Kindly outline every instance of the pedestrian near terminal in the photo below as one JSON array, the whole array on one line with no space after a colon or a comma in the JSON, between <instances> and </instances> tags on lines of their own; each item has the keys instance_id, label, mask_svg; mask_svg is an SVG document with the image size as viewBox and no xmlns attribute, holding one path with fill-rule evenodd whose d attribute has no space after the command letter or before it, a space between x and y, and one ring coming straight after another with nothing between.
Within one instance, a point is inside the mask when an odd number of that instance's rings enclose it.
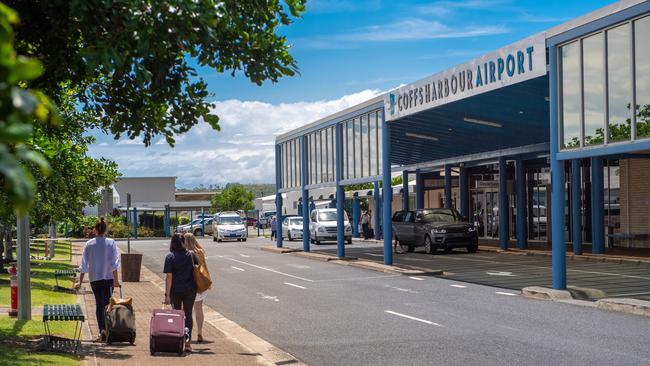
<instances>
[{"instance_id":1,"label":"pedestrian near terminal","mask_svg":"<svg viewBox=\"0 0 650 366\"><path fill-rule=\"evenodd\" d=\"M187 329L185 350L191 353L191 337L193 325L193 309L196 296L196 287L193 275L193 264L199 260L196 255L185 248L183 244L183 236L179 233L174 233L171 239L169 252L165 258L163 271L166 275L165 282L166 286L165 299L164 304L171 304L174 309L179 310L183 310L185 314L185 326Z\"/></svg>"},{"instance_id":2,"label":"pedestrian near terminal","mask_svg":"<svg viewBox=\"0 0 650 366\"><path fill-rule=\"evenodd\" d=\"M363 239L367 241L370 236L370 215L369 215L367 210L362 212L364 213L361 216L361 230L363 233Z\"/></svg>"},{"instance_id":3,"label":"pedestrian near terminal","mask_svg":"<svg viewBox=\"0 0 650 366\"><path fill-rule=\"evenodd\" d=\"M271 227L271 240L276 240L277 238L277 221L275 216L273 216L270 223Z\"/></svg>"},{"instance_id":4,"label":"pedestrian near terminal","mask_svg":"<svg viewBox=\"0 0 650 366\"><path fill-rule=\"evenodd\" d=\"M206 261L204 250L192 233L185 233L183 239L183 244L186 250L193 252L198 259L197 264L204 267L209 277L209 273ZM194 304L194 311L196 320L197 340L200 343L204 341L202 334L203 324L204 321L203 304L207 294L207 290L200 293L197 292Z\"/></svg>"},{"instance_id":5,"label":"pedestrian near terminal","mask_svg":"<svg viewBox=\"0 0 650 366\"><path fill-rule=\"evenodd\" d=\"M96 237L87 241L84 246L81 263L78 269L80 273L79 279L74 288L79 289L86 273L88 273L91 288L95 298L96 314L99 332L99 341L106 341L105 314L105 308L109 303L114 288L121 286L118 277L118 270L120 267L120 255L119 250L114 240L106 237L108 227L103 216L94 227Z\"/></svg>"}]
</instances>

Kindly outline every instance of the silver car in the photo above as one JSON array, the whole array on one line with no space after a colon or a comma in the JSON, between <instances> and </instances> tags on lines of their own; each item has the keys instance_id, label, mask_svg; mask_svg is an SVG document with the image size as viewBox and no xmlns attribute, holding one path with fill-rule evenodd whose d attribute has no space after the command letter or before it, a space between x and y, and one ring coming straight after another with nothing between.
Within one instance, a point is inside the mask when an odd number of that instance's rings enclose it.
<instances>
[{"instance_id":1,"label":"silver car","mask_svg":"<svg viewBox=\"0 0 650 366\"><path fill-rule=\"evenodd\" d=\"M310 215L310 239L312 243L319 244L323 241L337 241L337 209L323 208L325 209L317 209L312 211ZM352 229L347 215L344 211L344 232L345 240L348 244L352 244Z\"/></svg>"},{"instance_id":2,"label":"silver car","mask_svg":"<svg viewBox=\"0 0 650 366\"><path fill-rule=\"evenodd\" d=\"M303 236L303 217L287 217L283 219L282 228L282 237L286 238L290 241L293 241L295 239L301 239Z\"/></svg>"}]
</instances>

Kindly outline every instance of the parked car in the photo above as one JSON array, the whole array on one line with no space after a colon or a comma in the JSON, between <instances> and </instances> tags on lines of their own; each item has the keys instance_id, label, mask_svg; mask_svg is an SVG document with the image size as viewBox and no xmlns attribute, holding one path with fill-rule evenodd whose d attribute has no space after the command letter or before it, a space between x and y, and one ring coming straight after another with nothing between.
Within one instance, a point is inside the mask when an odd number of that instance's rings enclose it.
<instances>
[{"instance_id":1,"label":"parked car","mask_svg":"<svg viewBox=\"0 0 650 366\"><path fill-rule=\"evenodd\" d=\"M185 233L190 232L197 236L203 236L203 228L205 228L205 234L211 235L213 231L212 229L213 217L205 217L199 219L193 220L190 224L182 225L177 227L177 232Z\"/></svg>"},{"instance_id":2,"label":"parked car","mask_svg":"<svg viewBox=\"0 0 650 366\"><path fill-rule=\"evenodd\" d=\"M439 248L449 252L454 248L464 247L470 253L475 253L478 248L478 237L475 226L471 224L454 209L442 209L436 208L411 211L398 211L393 216L392 222L394 239L398 241L402 246L406 246L408 251L412 252L415 247L424 246L425 252L430 254Z\"/></svg>"},{"instance_id":3,"label":"parked car","mask_svg":"<svg viewBox=\"0 0 650 366\"><path fill-rule=\"evenodd\" d=\"M296 216L291 216L283 218L282 229L282 233L281 234L283 238L287 238L289 241L293 241L295 239L301 239L303 236L303 218Z\"/></svg>"},{"instance_id":4,"label":"parked car","mask_svg":"<svg viewBox=\"0 0 650 366\"><path fill-rule=\"evenodd\" d=\"M256 226L256 225L258 221L257 219L250 217L245 217L244 220L247 226Z\"/></svg>"},{"instance_id":5,"label":"parked car","mask_svg":"<svg viewBox=\"0 0 650 366\"><path fill-rule=\"evenodd\" d=\"M212 231L213 241L221 242L224 240L229 240L246 241L247 239L248 229L244 222L238 214L234 212L224 212L215 215L212 226Z\"/></svg>"},{"instance_id":6,"label":"parked car","mask_svg":"<svg viewBox=\"0 0 650 366\"><path fill-rule=\"evenodd\" d=\"M328 240L336 241L337 237L337 209L326 209L316 209L311 212L310 217L310 239L312 243L319 244L323 241ZM344 214L344 233L345 239L348 244L352 244L352 229L347 214Z\"/></svg>"}]
</instances>

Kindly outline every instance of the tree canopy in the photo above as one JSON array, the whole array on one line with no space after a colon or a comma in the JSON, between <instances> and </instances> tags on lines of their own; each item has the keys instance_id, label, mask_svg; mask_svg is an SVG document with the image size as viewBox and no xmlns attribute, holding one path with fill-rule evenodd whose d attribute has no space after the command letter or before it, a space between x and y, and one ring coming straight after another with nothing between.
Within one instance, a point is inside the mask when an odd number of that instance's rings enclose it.
<instances>
[{"instance_id":1,"label":"tree canopy","mask_svg":"<svg viewBox=\"0 0 650 366\"><path fill-rule=\"evenodd\" d=\"M250 210L254 209L255 206L253 201L255 197L254 193L247 189L242 184L231 184L222 191L213 195L211 199L212 207L219 211L227 211Z\"/></svg>"}]
</instances>

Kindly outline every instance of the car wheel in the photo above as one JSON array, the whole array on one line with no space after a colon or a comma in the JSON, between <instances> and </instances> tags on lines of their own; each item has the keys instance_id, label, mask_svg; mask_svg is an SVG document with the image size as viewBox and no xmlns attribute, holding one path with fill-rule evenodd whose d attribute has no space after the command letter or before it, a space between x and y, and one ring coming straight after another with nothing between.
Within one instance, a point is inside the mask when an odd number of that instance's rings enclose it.
<instances>
[{"instance_id":1,"label":"car wheel","mask_svg":"<svg viewBox=\"0 0 650 366\"><path fill-rule=\"evenodd\" d=\"M200 236L202 236L203 233L201 229L196 230L194 231L194 235L195 237Z\"/></svg>"},{"instance_id":2,"label":"car wheel","mask_svg":"<svg viewBox=\"0 0 650 366\"><path fill-rule=\"evenodd\" d=\"M352 244L352 239L351 238L346 240L347 244Z\"/></svg>"},{"instance_id":3,"label":"car wheel","mask_svg":"<svg viewBox=\"0 0 650 366\"><path fill-rule=\"evenodd\" d=\"M293 241L293 239L290 233L288 235L288 239L289 241Z\"/></svg>"},{"instance_id":4,"label":"car wheel","mask_svg":"<svg viewBox=\"0 0 650 366\"><path fill-rule=\"evenodd\" d=\"M242 241L242 242L246 242L247 240L247 238L243 238Z\"/></svg>"},{"instance_id":5,"label":"car wheel","mask_svg":"<svg viewBox=\"0 0 650 366\"><path fill-rule=\"evenodd\" d=\"M424 249L427 254L433 254L435 250L429 236L425 236L424 243Z\"/></svg>"},{"instance_id":6,"label":"car wheel","mask_svg":"<svg viewBox=\"0 0 650 366\"><path fill-rule=\"evenodd\" d=\"M316 245L320 245L320 242L317 236L315 234L314 238L314 242Z\"/></svg>"},{"instance_id":7,"label":"car wheel","mask_svg":"<svg viewBox=\"0 0 650 366\"><path fill-rule=\"evenodd\" d=\"M472 244L467 247L467 252L470 253L476 253L478 249L478 245L476 244Z\"/></svg>"},{"instance_id":8,"label":"car wheel","mask_svg":"<svg viewBox=\"0 0 650 366\"><path fill-rule=\"evenodd\" d=\"M212 239L215 243L217 240L218 239L214 236L213 235Z\"/></svg>"},{"instance_id":9,"label":"car wheel","mask_svg":"<svg viewBox=\"0 0 650 366\"><path fill-rule=\"evenodd\" d=\"M217 239L217 242L222 242L222 239Z\"/></svg>"}]
</instances>

